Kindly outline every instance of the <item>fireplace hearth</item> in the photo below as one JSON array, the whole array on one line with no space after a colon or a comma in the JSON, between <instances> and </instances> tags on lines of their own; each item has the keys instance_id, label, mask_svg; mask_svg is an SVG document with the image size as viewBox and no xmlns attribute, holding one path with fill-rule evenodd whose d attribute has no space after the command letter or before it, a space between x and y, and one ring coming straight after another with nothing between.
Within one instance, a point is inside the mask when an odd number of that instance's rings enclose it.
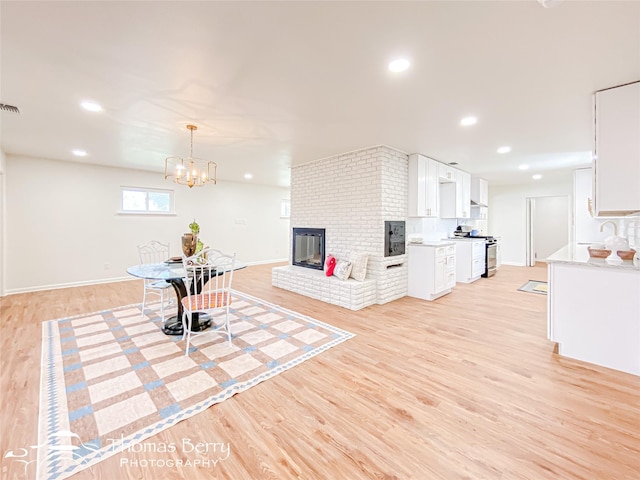
<instances>
[{"instance_id":1,"label":"fireplace hearth","mask_svg":"<svg viewBox=\"0 0 640 480\"><path fill-rule=\"evenodd\" d=\"M322 270L324 265L325 253L325 229L317 228L293 228L292 245L292 265L308 268Z\"/></svg>"}]
</instances>

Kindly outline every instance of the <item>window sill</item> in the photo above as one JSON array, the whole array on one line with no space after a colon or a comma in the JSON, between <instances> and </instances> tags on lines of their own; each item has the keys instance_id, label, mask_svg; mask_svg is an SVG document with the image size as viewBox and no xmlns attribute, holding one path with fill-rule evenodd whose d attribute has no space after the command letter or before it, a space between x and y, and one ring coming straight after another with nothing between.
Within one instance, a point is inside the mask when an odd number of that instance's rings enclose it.
<instances>
[{"instance_id":1,"label":"window sill","mask_svg":"<svg viewBox=\"0 0 640 480\"><path fill-rule=\"evenodd\" d=\"M129 216L127 215L140 216L140 215L147 216L177 216L177 212L159 212L137 211L118 211L117 210L116 215L122 215Z\"/></svg>"}]
</instances>

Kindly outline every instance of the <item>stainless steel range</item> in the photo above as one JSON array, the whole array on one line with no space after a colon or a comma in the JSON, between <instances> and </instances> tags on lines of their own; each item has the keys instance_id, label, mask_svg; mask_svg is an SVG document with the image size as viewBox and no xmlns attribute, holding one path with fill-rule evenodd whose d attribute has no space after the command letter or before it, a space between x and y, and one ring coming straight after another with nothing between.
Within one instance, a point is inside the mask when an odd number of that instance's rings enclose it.
<instances>
[{"instance_id":1,"label":"stainless steel range","mask_svg":"<svg viewBox=\"0 0 640 480\"><path fill-rule=\"evenodd\" d=\"M484 237L486 240L485 269L485 271L482 275L482 277L490 277L496 274L497 268L497 249L498 243L496 239L491 236Z\"/></svg>"}]
</instances>

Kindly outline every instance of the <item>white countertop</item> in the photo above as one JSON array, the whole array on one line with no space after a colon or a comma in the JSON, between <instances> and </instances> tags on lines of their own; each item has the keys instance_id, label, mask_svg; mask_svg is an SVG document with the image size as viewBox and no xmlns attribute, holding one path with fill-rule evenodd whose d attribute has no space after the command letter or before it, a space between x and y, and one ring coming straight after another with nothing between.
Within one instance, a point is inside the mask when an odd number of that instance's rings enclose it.
<instances>
[{"instance_id":1,"label":"white countertop","mask_svg":"<svg viewBox=\"0 0 640 480\"><path fill-rule=\"evenodd\" d=\"M446 240L448 241L467 241L465 242L473 241L485 243L486 239L485 238L471 237L451 237Z\"/></svg>"},{"instance_id":2,"label":"white countertop","mask_svg":"<svg viewBox=\"0 0 640 480\"><path fill-rule=\"evenodd\" d=\"M640 271L640 260L637 252L634 260L628 260L622 261L616 255L613 259L591 258L587 249L588 245L569 244L556 252L546 259L548 263L561 263L587 266L592 267L612 268L616 269L635 270Z\"/></svg>"},{"instance_id":3,"label":"white countertop","mask_svg":"<svg viewBox=\"0 0 640 480\"><path fill-rule=\"evenodd\" d=\"M426 246L435 247L453 245L455 244L451 241L447 240L432 241L424 240L422 242L418 243L409 242L408 245L411 246Z\"/></svg>"}]
</instances>

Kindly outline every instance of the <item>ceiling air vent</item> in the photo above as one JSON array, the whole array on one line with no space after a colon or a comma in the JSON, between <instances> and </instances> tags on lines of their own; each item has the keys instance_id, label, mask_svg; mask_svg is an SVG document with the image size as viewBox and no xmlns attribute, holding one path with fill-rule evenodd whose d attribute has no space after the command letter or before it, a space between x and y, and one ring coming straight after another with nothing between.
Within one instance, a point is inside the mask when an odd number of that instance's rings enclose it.
<instances>
[{"instance_id":1,"label":"ceiling air vent","mask_svg":"<svg viewBox=\"0 0 640 480\"><path fill-rule=\"evenodd\" d=\"M11 105L0 103L0 111L13 113L20 114L20 111L18 107Z\"/></svg>"}]
</instances>

